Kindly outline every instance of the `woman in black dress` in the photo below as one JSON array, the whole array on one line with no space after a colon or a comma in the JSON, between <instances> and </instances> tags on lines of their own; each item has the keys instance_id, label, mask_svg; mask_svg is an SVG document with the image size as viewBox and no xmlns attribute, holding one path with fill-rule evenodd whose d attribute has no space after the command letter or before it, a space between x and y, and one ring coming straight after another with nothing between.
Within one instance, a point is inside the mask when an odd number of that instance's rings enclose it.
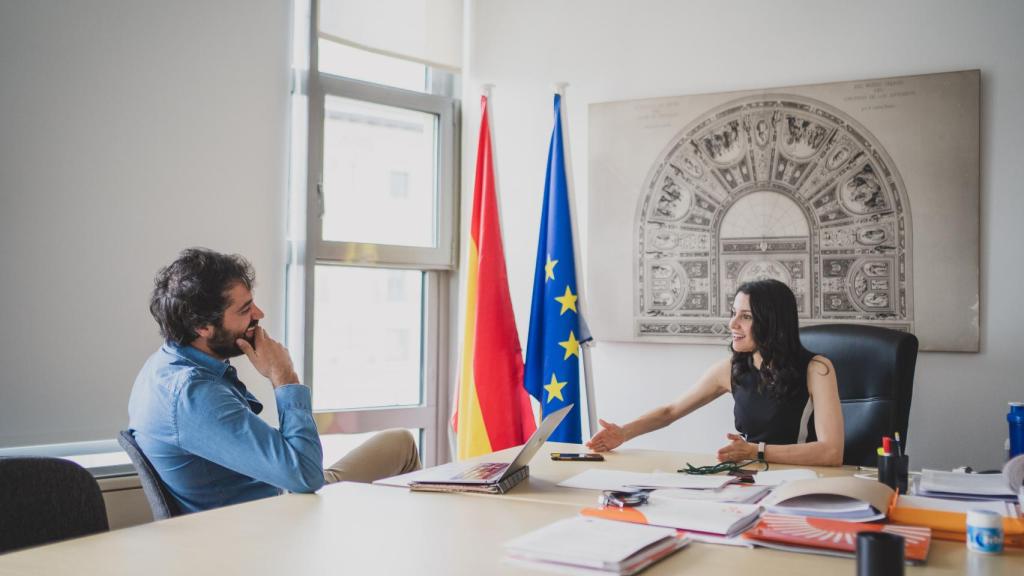
<instances>
[{"instance_id":1,"label":"woman in black dress","mask_svg":"<svg viewBox=\"0 0 1024 576\"><path fill-rule=\"evenodd\" d=\"M758 458L771 462L802 465L837 466L842 464L844 439L843 423L834 368L829 360L804 349L800 342L796 300L790 289L777 280L761 280L742 284L736 293L730 324L732 356L713 365L688 392L672 403L658 408L622 426L600 420L602 428L586 445L597 452L612 450L627 440L668 425L726 393L733 394L736 434L727 434L729 443L717 451L719 461L739 461Z\"/></svg>"}]
</instances>

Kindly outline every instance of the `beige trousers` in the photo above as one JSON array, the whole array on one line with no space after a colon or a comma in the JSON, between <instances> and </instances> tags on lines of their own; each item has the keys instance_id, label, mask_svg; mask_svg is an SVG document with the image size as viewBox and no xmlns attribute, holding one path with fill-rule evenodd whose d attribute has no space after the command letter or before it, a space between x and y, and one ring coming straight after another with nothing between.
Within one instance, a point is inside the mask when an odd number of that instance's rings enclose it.
<instances>
[{"instance_id":1,"label":"beige trousers","mask_svg":"<svg viewBox=\"0 0 1024 576\"><path fill-rule=\"evenodd\" d=\"M407 430L393 429L378 433L326 469L324 475L326 483L346 481L369 483L379 479L414 471L421 468L419 456L413 437Z\"/></svg>"}]
</instances>

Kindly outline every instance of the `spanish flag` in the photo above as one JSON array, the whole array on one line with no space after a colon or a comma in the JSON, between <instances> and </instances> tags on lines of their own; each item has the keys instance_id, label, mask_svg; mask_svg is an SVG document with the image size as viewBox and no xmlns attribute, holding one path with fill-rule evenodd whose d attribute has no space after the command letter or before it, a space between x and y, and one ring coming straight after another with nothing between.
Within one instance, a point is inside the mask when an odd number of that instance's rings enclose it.
<instances>
[{"instance_id":1,"label":"spanish flag","mask_svg":"<svg viewBox=\"0 0 1024 576\"><path fill-rule=\"evenodd\" d=\"M481 117L469 245L466 264L465 317L459 376L459 390L453 424L457 434L457 456L460 460L523 444L536 428L529 397L523 386L523 359L508 287L495 182L486 94L481 99Z\"/></svg>"}]
</instances>

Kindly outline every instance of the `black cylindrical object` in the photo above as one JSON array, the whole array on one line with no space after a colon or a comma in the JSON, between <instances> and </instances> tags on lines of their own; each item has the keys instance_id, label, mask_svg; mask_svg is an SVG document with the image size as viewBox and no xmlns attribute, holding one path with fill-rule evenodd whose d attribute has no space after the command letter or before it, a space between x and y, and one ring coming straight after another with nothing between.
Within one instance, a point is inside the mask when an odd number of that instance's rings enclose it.
<instances>
[{"instance_id":1,"label":"black cylindrical object","mask_svg":"<svg viewBox=\"0 0 1024 576\"><path fill-rule=\"evenodd\" d=\"M894 489L898 488L899 484L898 480L899 476L899 458L892 454L879 454L877 458L878 481L883 483Z\"/></svg>"},{"instance_id":2,"label":"black cylindrical object","mask_svg":"<svg viewBox=\"0 0 1024 576\"><path fill-rule=\"evenodd\" d=\"M905 561L905 542L903 537L897 534L885 532L861 532L857 534L856 551L857 576L903 576Z\"/></svg>"}]
</instances>

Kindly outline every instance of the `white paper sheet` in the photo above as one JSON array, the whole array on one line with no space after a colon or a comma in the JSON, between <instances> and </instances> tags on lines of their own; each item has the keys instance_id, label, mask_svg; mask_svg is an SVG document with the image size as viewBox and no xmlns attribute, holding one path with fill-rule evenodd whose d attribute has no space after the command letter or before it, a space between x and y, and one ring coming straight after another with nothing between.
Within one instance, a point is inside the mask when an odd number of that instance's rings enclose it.
<instances>
[{"instance_id":1,"label":"white paper sheet","mask_svg":"<svg viewBox=\"0 0 1024 576\"><path fill-rule=\"evenodd\" d=\"M786 482L794 480L818 478L818 474L814 471L809 469L790 469L786 470L771 470L757 473L754 477L755 481L754 484L760 486L778 486Z\"/></svg>"}]
</instances>

